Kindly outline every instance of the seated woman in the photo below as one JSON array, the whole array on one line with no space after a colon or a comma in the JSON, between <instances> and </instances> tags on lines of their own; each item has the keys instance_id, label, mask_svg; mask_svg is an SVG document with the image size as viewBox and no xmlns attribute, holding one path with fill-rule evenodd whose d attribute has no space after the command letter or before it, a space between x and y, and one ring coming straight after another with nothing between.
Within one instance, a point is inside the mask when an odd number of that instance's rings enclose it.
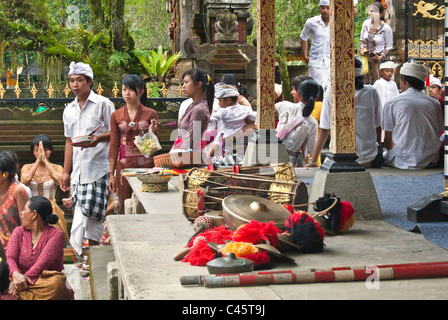
<instances>
[{"instance_id":1,"label":"seated woman","mask_svg":"<svg viewBox=\"0 0 448 320\"><path fill-rule=\"evenodd\" d=\"M27 203L24 210L20 214L22 226L16 228L11 236L6 255L7 262L10 270L10 275L12 280L9 289L9 293L17 296L23 300L66 300L73 299L73 292L67 288L66 281L66 276L62 273L63 265L64 234L58 229L49 225L57 223L58 217L52 213L52 206L49 200L42 196L34 196Z\"/></svg>"},{"instance_id":2,"label":"seated woman","mask_svg":"<svg viewBox=\"0 0 448 320\"><path fill-rule=\"evenodd\" d=\"M15 182L16 164L12 158L6 155L4 156L0 156L0 240L6 250L8 242L13 231L16 227L20 226L19 212L23 210L25 205L29 198L28 194L24 188Z\"/></svg>"},{"instance_id":3,"label":"seated woman","mask_svg":"<svg viewBox=\"0 0 448 320\"><path fill-rule=\"evenodd\" d=\"M21 182L25 185L30 187L32 196L43 196L50 200L53 207L53 212L59 217L58 222L55 226L64 233L65 241L68 242L69 238L67 230L67 223L64 217L64 212L57 204L55 198L56 190L59 185L60 179L62 175L63 169L60 165L51 163L49 159L53 151L53 146L49 137L43 134L41 134L34 137L30 145L30 149L37 160L31 164L26 164L22 167L21 178Z\"/></svg>"}]
</instances>

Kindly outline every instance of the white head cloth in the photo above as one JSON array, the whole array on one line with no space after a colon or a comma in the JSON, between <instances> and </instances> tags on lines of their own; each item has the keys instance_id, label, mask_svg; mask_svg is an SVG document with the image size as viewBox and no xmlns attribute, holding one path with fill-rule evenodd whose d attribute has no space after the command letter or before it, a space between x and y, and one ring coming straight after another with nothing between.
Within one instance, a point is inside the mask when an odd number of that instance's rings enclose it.
<instances>
[{"instance_id":1,"label":"white head cloth","mask_svg":"<svg viewBox=\"0 0 448 320\"><path fill-rule=\"evenodd\" d=\"M380 71L382 69L395 69L395 64L391 61L387 61L385 62L380 64L380 69L379 67Z\"/></svg>"},{"instance_id":2,"label":"white head cloth","mask_svg":"<svg viewBox=\"0 0 448 320\"><path fill-rule=\"evenodd\" d=\"M442 85L441 80L439 78L435 77L432 75L430 75L430 85L434 85L434 84L440 87L441 89Z\"/></svg>"},{"instance_id":3,"label":"white head cloth","mask_svg":"<svg viewBox=\"0 0 448 320\"><path fill-rule=\"evenodd\" d=\"M276 99L281 96L282 92L282 85L280 84L275 83L275 99Z\"/></svg>"},{"instance_id":4,"label":"white head cloth","mask_svg":"<svg viewBox=\"0 0 448 320\"><path fill-rule=\"evenodd\" d=\"M69 69L68 77L74 74L81 74L85 75L89 77L93 80L93 71L90 65L81 62L75 63L76 62L71 62Z\"/></svg>"},{"instance_id":5,"label":"white head cloth","mask_svg":"<svg viewBox=\"0 0 448 320\"><path fill-rule=\"evenodd\" d=\"M320 0L319 5L320 6L329 6L329 0Z\"/></svg>"},{"instance_id":6,"label":"white head cloth","mask_svg":"<svg viewBox=\"0 0 448 320\"><path fill-rule=\"evenodd\" d=\"M238 91L233 85L230 85L220 82L215 85L215 98L219 99L220 98L237 97L239 96L239 92Z\"/></svg>"},{"instance_id":7,"label":"white head cloth","mask_svg":"<svg viewBox=\"0 0 448 320\"><path fill-rule=\"evenodd\" d=\"M421 81L425 82L427 77L428 77L429 71L427 67L419 63L411 62L405 62L401 68L400 73L402 75L415 77Z\"/></svg>"}]
</instances>

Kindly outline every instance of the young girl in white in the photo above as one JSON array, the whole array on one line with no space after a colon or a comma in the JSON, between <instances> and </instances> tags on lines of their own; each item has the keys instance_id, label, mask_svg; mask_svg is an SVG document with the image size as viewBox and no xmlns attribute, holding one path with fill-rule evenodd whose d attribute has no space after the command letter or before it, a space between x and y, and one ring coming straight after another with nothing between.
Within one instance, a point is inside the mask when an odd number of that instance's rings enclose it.
<instances>
[{"instance_id":1,"label":"young girl in white","mask_svg":"<svg viewBox=\"0 0 448 320\"><path fill-rule=\"evenodd\" d=\"M317 137L318 129L318 122L312 117L310 115L314 108L314 103L319 97L319 85L313 80L309 79L302 82L299 87L299 102L297 105L300 111L295 118L289 119L288 123L279 130L278 130L277 136L287 148L291 163L292 162L295 166L299 159L298 160L301 151L305 160L309 158L313 153ZM276 108L280 118L288 111L280 106Z\"/></svg>"}]
</instances>

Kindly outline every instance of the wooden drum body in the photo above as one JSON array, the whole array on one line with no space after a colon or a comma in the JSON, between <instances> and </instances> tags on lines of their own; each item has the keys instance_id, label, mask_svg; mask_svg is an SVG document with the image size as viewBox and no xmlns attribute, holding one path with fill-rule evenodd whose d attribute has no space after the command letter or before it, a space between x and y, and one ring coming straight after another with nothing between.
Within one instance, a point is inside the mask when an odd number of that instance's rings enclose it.
<instances>
[{"instance_id":1,"label":"wooden drum body","mask_svg":"<svg viewBox=\"0 0 448 320\"><path fill-rule=\"evenodd\" d=\"M295 205L306 204L308 201L308 194L307 187L302 181L298 181L295 174L294 168L291 163L285 163L266 166L256 166L240 167L239 173L234 173L231 168L224 168L211 171L200 168L194 168L187 174L183 176L183 181L180 182L180 191L182 207L182 212L189 221L193 221L199 216L198 209L198 205L202 200L202 208L207 211L215 211L222 212L222 200L226 197L233 194L244 194L253 195L268 199L279 204L288 204Z\"/></svg>"}]
</instances>

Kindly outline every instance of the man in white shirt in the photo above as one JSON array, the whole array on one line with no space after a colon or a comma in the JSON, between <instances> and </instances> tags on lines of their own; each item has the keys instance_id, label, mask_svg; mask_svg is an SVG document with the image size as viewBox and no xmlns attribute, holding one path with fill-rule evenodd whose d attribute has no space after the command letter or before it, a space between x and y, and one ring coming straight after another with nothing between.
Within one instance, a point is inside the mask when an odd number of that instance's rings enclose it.
<instances>
[{"instance_id":1,"label":"man in white shirt","mask_svg":"<svg viewBox=\"0 0 448 320\"><path fill-rule=\"evenodd\" d=\"M364 78L362 74L362 62L360 58L356 56L355 61L355 102L356 148L357 162L362 166L367 168L380 166L382 161L381 154L378 147L381 137L381 100L375 88L370 85L363 85ZM320 126L321 130L317 139L315 148L309 166L316 166L318 157L330 133L331 125L331 90L328 90L324 97L320 121Z\"/></svg>"},{"instance_id":2,"label":"man in white shirt","mask_svg":"<svg viewBox=\"0 0 448 320\"><path fill-rule=\"evenodd\" d=\"M301 45L303 57L308 64L309 70L309 75L319 84L324 88L324 92L330 85L330 37L329 14L329 0L320 0L319 5L320 15L307 20L300 36L301 38ZM308 40L311 36L311 41L310 52L308 56Z\"/></svg>"},{"instance_id":3,"label":"man in white shirt","mask_svg":"<svg viewBox=\"0 0 448 320\"><path fill-rule=\"evenodd\" d=\"M93 81L93 72L88 64L71 62L70 66L69 77L70 88L76 96L75 100L66 106L63 114L64 132L66 139L63 177L61 179L60 186L63 191L71 190L71 195L73 202L74 214L70 239L70 243L80 256L82 252L82 243L84 238L89 240L89 245L98 244L103 234L105 213L107 206L109 193L107 183L109 168L108 156L110 133L110 121L111 115L115 110L113 103L108 99L94 93L91 89ZM83 136L91 135L92 141L81 146L74 146L72 143L75 137ZM93 135L92 132L97 129Z\"/></svg>"},{"instance_id":4,"label":"man in white shirt","mask_svg":"<svg viewBox=\"0 0 448 320\"><path fill-rule=\"evenodd\" d=\"M390 100L384 105L383 114L383 129L385 132L385 138L384 143L387 150L384 154L386 164L402 169L422 169L437 163L441 144L439 138L439 134L443 128L443 117L442 110L438 101L427 95L422 92L425 87L425 82L428 75L428 68L421 64L416 62L407 62L402 67L400 71L400 85L402 92L399 96Z\"/></svg>"}]
</instances>

